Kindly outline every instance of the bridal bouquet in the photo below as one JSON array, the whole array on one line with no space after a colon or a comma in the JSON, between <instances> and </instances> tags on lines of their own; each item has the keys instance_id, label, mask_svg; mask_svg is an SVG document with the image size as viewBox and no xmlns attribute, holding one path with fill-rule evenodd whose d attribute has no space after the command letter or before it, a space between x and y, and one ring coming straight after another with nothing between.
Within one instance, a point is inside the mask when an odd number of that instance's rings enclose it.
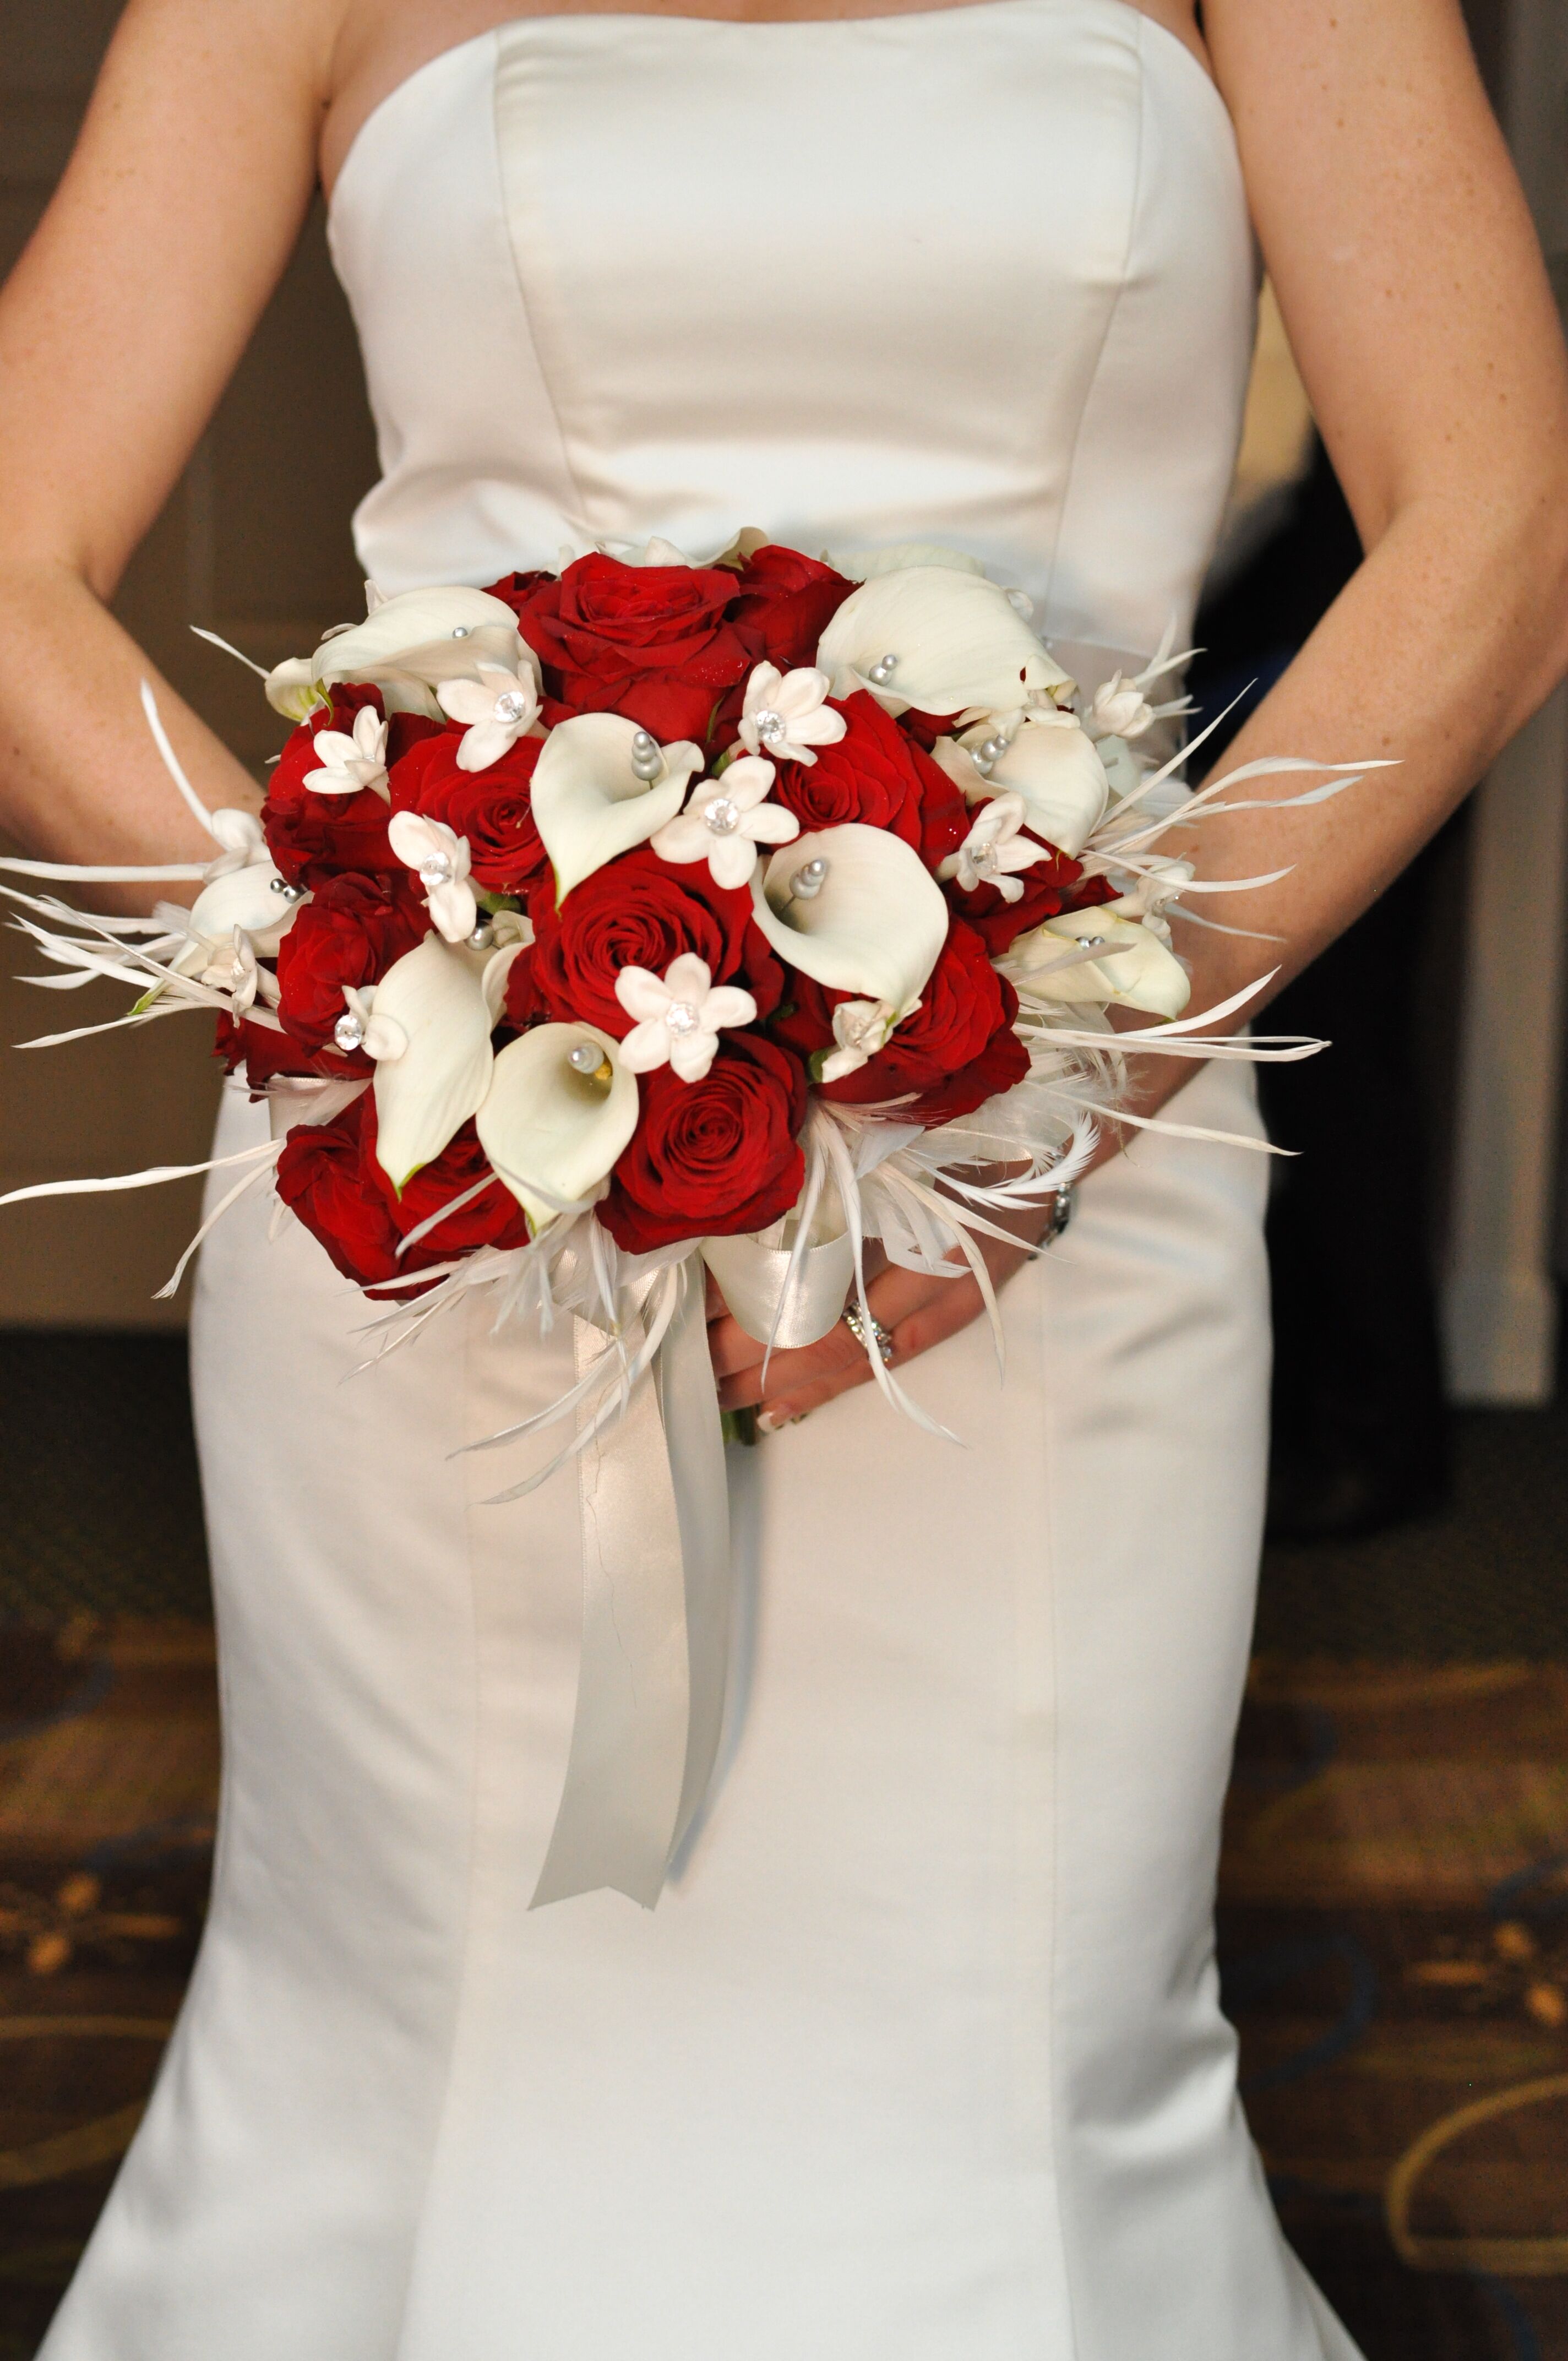
<instances>
[{"instance_id":1,"label":"bridal bouquet","mask_svg":"<svg viewBox=\"0 0 1568 2361\"><path fill-rule=\"evenodd\" d=\"M476 1286L494 1290L498 1318L578 1316L577 1380L537 1425L575 1418L572 1440L508 1499L631 1419L651 1371L669 1450L700 1457L718 1431L701 1335L703 1264L750 1332L773 1347L824 1335L855 1296L878 1383L921 1424L933 1425L883 1365L864 1288L867 1237L905 1268L989 1281L978 1245L1015 1208L1063 1204L1093 1145L1092 1111L1115 1106L1126 1053L1299 1056L1310 1044L1245 1045L1204 1035L1248 996L1184 1021L1190 983L1165 915L1179 895L1213 889L1157 847L1240 777L1307 763L1255 763L1188 799L1141 745L1183 702L1151 703L1176 655L1081 695L1031 627L1029 603L960 555L918 546L828 565L751 533L708 566L656 542L631 560L598 553L481 588L435 588L370 599L367 618L266 675L270 702L294 722L259 816L203 807L143 694L165 763L220 848L206 868L126 872L8 862L34 877L182 876L201 884L192 907L160 905L150 919L94 917L8 887L62 990L109 974L137 993L125 1025L214 1010L220 1055L271 1108L272 1141L226 1160L246 1167L208 1221L265 1176L344 1275L382 1302L380 1350L400 1342ZM598 1878L649 1898L717 1725L691 1745L680 1815L660 1806L640 1865ZM585 1847L564 1839L554 1891L579 1890ZM1113 1003L1157 1021L1113 1033Z\"/></svg>"}]
</instances>

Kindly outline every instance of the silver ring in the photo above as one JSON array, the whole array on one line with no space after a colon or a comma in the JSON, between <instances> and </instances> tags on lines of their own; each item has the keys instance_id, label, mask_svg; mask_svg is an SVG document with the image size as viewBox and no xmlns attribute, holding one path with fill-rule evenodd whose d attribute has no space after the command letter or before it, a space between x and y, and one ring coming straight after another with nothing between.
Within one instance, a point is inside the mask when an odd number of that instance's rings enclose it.
<instances>
[{"instance_id":1,"label":"silver ring","mask_svg":"<svg viewBox=\"0 0 1568 2361\"><path fill-rule=\"evenodd\" d=\"M1051 1199L1047 1225L1039 1243L1042 1248L1054 1245L1067 1230L1073 1217L1076 1206L1076 1195L1073 1184L1069 1182L1058 1191Z\"/></svg>"},{"instance_id":2,"label":"silver ring","mask_svg":"<svg viewBox=\"0 0 1568 2361\"><path fill-rule=\"evenodd\" d=\"M894 1340L889 1331L872 1316L871 1323L871 1330L876 1351L883 1367L891 1366L894 1352ZM852 1301L846 1305L842 1317L844 1323L861 1348L869 1351L864 1321L858 1304Z\"/></svg>"}]
</instances>

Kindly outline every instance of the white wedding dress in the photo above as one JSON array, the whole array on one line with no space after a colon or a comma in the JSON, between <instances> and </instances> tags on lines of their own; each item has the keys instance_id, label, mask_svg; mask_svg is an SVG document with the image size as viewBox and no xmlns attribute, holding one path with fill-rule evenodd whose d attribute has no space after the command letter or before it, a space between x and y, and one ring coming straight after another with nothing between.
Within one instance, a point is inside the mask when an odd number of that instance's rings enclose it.
<instances>
[{"instance_id":1,"label":"white wedding dress","mask_svg":"<svg viewBox=\"0 0 1568 2361\"><path fill-rule=\"evenodd\" d=\"M145 2123L47 2345L48 2361L1328 2361L1354 2349L1283 2245L1236 2100L1234 2040L1218 2008L1211 1923L1218 1822L1249 1638L1261 1506L1266 1365L1261 1158L1231 1147L1147 1137L1091 1180L1068 1239L1006 1292L1006 1383L978 1325L922 1360L908 1383L969 1446L934 1444L864 1389L733 1460L739 1618L729 1725L710 1807L656 1912L607 1892L528 1912L564 1775L575 1693L580 1576L570 1479L505 1509L479 1505L516 1466L449 1454L560 1390L571 1345L491 1333L481 1307L352 1383L365 1308L305 1233L247 1199L204 1249L193 1346L220 1625L226 1770L212 1914L192 1991ZM987 0L953 12L776 26L595 16L515 22L433 58L365 125L334 193L333 241L363 336L386 473L358 520L365 569L386 590L557 563L561 545L663 536L704 555L751 523L809 551L922 538L967 548L1036 598L1037 618L1089 682L1189 622L1234 456L1253 318L1254 260L1230 120L1196 59L1120 0ZM1255 1130L1251 1090L1234 1067L1206 1069L1177 1107L1190 1123ZM262 1112L234 1099L222 1147L261 1137Z\"/></svg>"}]
</instances>

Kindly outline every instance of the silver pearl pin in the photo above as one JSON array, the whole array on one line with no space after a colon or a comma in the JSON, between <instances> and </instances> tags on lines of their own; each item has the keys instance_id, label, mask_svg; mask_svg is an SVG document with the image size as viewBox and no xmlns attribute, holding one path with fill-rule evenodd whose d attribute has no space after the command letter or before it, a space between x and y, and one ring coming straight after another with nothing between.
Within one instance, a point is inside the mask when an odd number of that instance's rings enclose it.
<instances>
[{"instance_id":1,"label":"silver pearl pin","mask_svg":"<svg viewBox=\"0 0 1568 2361\"><path fill-rule=\"evenodd\" d=\"M269 890L291 903L297 903L304 897L304 889L280 876L270 881Z\"/></svg>"},{"instance_id":2,"label":"silver pearl pin","mask_svg":"<svg viewBox=\"0 0 1568 2361\"><path fill-rule=\"evenodd\" d=\"M634 735L631 745L630 766L637 778L650 783L661 777L664 765L662 751L652 734L640 729Z\"/></svg>"},{"instance_id":3,"label":"silver pearl pin","mask_svg":"<svg viewBox=\"0 0 1568 2361\"><path fill-rule=\"evenodd\" d=\"M463 640L470 635L470 627L464 625L458 625L452 630L451 636L454 640Z\"/></svg>"},{"instance_id":4,"label":"silver pearl pin","mask_svg":"<svg viewBox=\"0 0 1568 2361\"><path fill-rule=\"evenodd\" d=\"M791 891L795 898L805 900L815 898L821 891L828 873L828 862L824 858L819 856L811 860L794 874L791 880Z\"/></svg>"},{"instance_id":5,"label":"silver pearl pin","mask_svg":"<svg viewBox=\"0 0 1568 2361\"><path fill-rule=\"evenodd\" d=\"M888 686L900 660L895 653L886 653L868 668L867 678L877 687Z\"/></svg>"}]
</instances>

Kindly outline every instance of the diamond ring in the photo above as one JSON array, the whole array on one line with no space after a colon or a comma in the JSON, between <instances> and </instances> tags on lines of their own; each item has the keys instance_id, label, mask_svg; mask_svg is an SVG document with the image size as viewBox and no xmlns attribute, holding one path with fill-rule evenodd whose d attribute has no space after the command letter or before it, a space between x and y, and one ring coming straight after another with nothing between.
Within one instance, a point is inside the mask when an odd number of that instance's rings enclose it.
<instances>
[{"instance_id":1,"label":"diamond ring","mask_svg":"<svg viewBox=\"0 0 1568 2361\"><path fill-rule=\"evenodd\" d=\"M891 1366L894 1354L894 1339L889 1331L872 1316L870 1323L871 1334L877 1354L884 1367ZM846 1305L842 1317L844 1323L857 1342L869 1353L871 1346L868 1343L865 1323L858 1304L851 1302Z\"/></svg>"}]
</instances>

